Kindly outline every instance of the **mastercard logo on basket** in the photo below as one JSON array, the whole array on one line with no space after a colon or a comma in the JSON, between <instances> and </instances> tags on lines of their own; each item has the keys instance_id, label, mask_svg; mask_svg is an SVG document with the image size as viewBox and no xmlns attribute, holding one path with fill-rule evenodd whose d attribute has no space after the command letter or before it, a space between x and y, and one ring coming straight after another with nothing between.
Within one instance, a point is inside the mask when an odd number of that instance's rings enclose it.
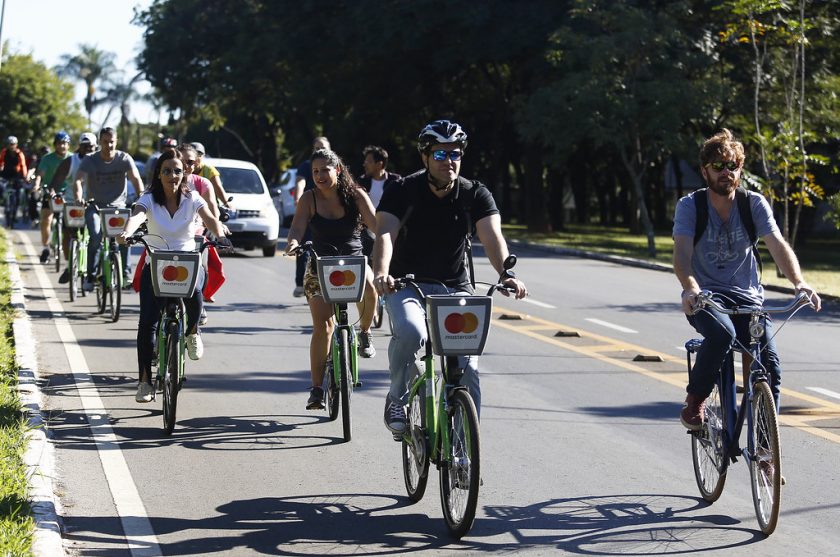
<instances>
[{"instance_id":1,"label":"mastercard logo on basket","mask_svg":"<svg viewBox=\"0 0 840 557\"><path fill-rule=\"evenodd\" d=\"M473 333L477 328L479 323L478 318L474 313L470 312L461 313L453 312L448 315L444 321L444 326L447 332L451 334L457 334L461 333L468 334Z\"/></svg>"},{"instance_id":2,"label":"mastercard logo on basket","mask_svg":"<svg viewBox=\"0 0 840 557\"><path fill-rule=\"evenodd\" d=\"M108 227L122 227L125 225L126 219L120 216L114 216L108 219Z\"/></svg>"},{"instance_id":3,"label":"mastercard logo on basket","mask_svg":"<svg viewBox=\"0 0 840 557\"><path fill-rule=\"evenodd\" d=\"M335 270L329 276L329 281L331 285L335 287L352 286L356 281L356 274L350 270Z\"/></svg>"},{"instance_id":4,"label":"mastercard logo on basket","mask_svg":"<svg viewBox=\"0 0 840 557\"><path fill-rule=\"evenodd\" d=\"M167 265L162 272L163 279L169 282L183 282L187 280L189 273L187 267L183 266Z\"/></svg>"},{"instance_id":5,"label":"mastercard logo on basket","mask_svg":"<svg viewBox=\"0 0 840 557\"><path fill-rule=\"evenodd\" d=\"M68 212L69 217L74 218L82 218L84 215L84 210L80 208L72 208L74 209L69 209Z\"/></svg>"}]
</instances>

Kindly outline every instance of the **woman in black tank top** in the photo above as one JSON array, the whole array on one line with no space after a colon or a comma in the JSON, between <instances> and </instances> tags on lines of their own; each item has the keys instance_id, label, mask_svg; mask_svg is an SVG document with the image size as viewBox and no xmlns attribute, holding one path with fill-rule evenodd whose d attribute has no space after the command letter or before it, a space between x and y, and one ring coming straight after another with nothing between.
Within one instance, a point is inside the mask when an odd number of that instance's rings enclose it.
<instances>
[{"instance_id":1,"label":"woman in black tank top","mask_svg":"<svg viewBox=\"0 0 840 557\"><path fill-rule=\"evenodd\" d=\"M311 227L313 247L319 255L362 255L361 228L362 222L371 230L377 229L373 205L363 188L357 186L346 166L337 154L327 149L321 149L314 152L310 160L315 188L304 193L298 203L288 237L286 252L291 253L299 244L308 226ZM313 322L313 332L310 341L310 368L312 383L307 409L323 409L323 383L330 338L334 327L332 305L324 301L313 262L311 258L304 277L304 289ZM375 353L370 338L370 328L377 303L377 296L373 284L372 268L367 267L366 286L363 300L357 305L360 316L359 348L361 357L372 357Z\"/></svg>"}]
</instances>

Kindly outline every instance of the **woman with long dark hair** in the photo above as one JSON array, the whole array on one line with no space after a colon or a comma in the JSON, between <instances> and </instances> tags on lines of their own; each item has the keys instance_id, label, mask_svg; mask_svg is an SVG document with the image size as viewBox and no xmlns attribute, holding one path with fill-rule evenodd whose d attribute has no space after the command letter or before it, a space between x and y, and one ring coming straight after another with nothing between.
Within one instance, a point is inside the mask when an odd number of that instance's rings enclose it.
<instances>
[{"instance_id":1,"label":"woman with long dark hair","mask_svg":"<svg viewBox=\"0 0 840 557\"><path fill-rule=\"evenodd\" d=\"M299 200L289 233L286 252L291 253L299 244L307 228L311 226L313 247L319 255L362 255L361 231L363 222L371 231L377 229L373 206L366 192L356 184L348 168L336 153L328 149L319 149L314 152L310 159L315 188L304 193ZM310 367L312 383L306 409L323 409L324 392L322 387L329 348L329 340L334 328L332 305L324 300L313 261L311 257L304 278L304 291L308 302L313 323L313 331L310 343ZM372 283L373 275L368 266L363 300L357 305L360 315L359 349L362 357L369 358L375 355L370 336L370 330L377 302L377 296Z\"/></svg>"},{"instance_id":2,"label":"woman with long dark hair","mask_svg":"<svg viewBox=\"0 0 840 557\"><path fill-rule=\"evenodd\" d=\"M146 221L148 229L147 243L154 249L189 251L196 250L195 234L198 226L196 215L200 216L205 226L222 242L230 243L225 238L224 229L198 193L188 190L184 165L177 151L173 150L164 153L157 159L153 179L149 187L135 203L132 214L118 238L118 243L123 243ZM162 308L166 302L165 298L158 298L154 294L150 267L147 262L142 271L140 293L140 314L137 337L137 347L139 370L139 384L136 396L136 402L151 402L153 394L151 367L154 350L154 338ZM205 278L204 269L199 265L196 287L192 297L184 300L187 314L186 341L188 356L195 361L204 353L198 323L203 303L202 290Z\"/></svg>"}]
</instances>

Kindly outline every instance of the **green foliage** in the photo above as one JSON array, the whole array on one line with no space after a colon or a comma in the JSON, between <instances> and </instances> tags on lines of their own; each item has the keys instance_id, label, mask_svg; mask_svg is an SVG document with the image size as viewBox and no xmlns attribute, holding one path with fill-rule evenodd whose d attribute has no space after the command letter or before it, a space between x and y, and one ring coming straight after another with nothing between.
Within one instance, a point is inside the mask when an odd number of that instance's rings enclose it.
<instances>
[{"instance_id":1,"label":"green foliage","mask_svg":"<svg viewBox=\"0 0 840 557\"><path fill-rule=\"evenodd\" d=\"M0 75L0 114L4 114L4 118L0 121L0 136L16 135L23 146L27 144L33 148L44 146L52 146L52 139L55 133L62 129L72 133L78 132L84 129L84 120L73 101L74 95L72 84L62 80L42 64L34 61L30 55L12 54L4 58Z\"/></svg>"}]
</instances>

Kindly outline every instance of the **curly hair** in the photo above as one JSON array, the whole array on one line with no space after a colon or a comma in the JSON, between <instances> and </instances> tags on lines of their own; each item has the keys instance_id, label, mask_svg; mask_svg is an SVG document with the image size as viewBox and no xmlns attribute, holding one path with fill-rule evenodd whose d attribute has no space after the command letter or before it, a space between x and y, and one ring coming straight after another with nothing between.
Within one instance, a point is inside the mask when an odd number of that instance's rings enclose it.
<instances>
[{"instance_id":1,"label":"curly hair","mask_svg":"<svg viewBox=\"0 0 840 557\"><path fill-rule=\"evenodd\" d=\"M745 156L743 144L737 140L729 129L723 127L723 129L705 141L700 151L700 162L701 166L705 166L710 163L723 159L733 159L739 166L743 166L745 160Z\"/></svg>"},{"instance_id":2,"label":"curly hair","mask_svg":"<svg viewBox=\"0 0 840 557\"><path fill-rule=\"evenodd\" d=\"M337 177L337 189L340 201L342 205L349 214L354 216L357 223L357 227L361 227L361 215L355 201L356 190L359 186L355 181L349 169L339 155L329 149L318 149L310 156L310 163L320 159L326 160L328 164L335 167L338 172Z\"/></svg>"}]
</instances>

